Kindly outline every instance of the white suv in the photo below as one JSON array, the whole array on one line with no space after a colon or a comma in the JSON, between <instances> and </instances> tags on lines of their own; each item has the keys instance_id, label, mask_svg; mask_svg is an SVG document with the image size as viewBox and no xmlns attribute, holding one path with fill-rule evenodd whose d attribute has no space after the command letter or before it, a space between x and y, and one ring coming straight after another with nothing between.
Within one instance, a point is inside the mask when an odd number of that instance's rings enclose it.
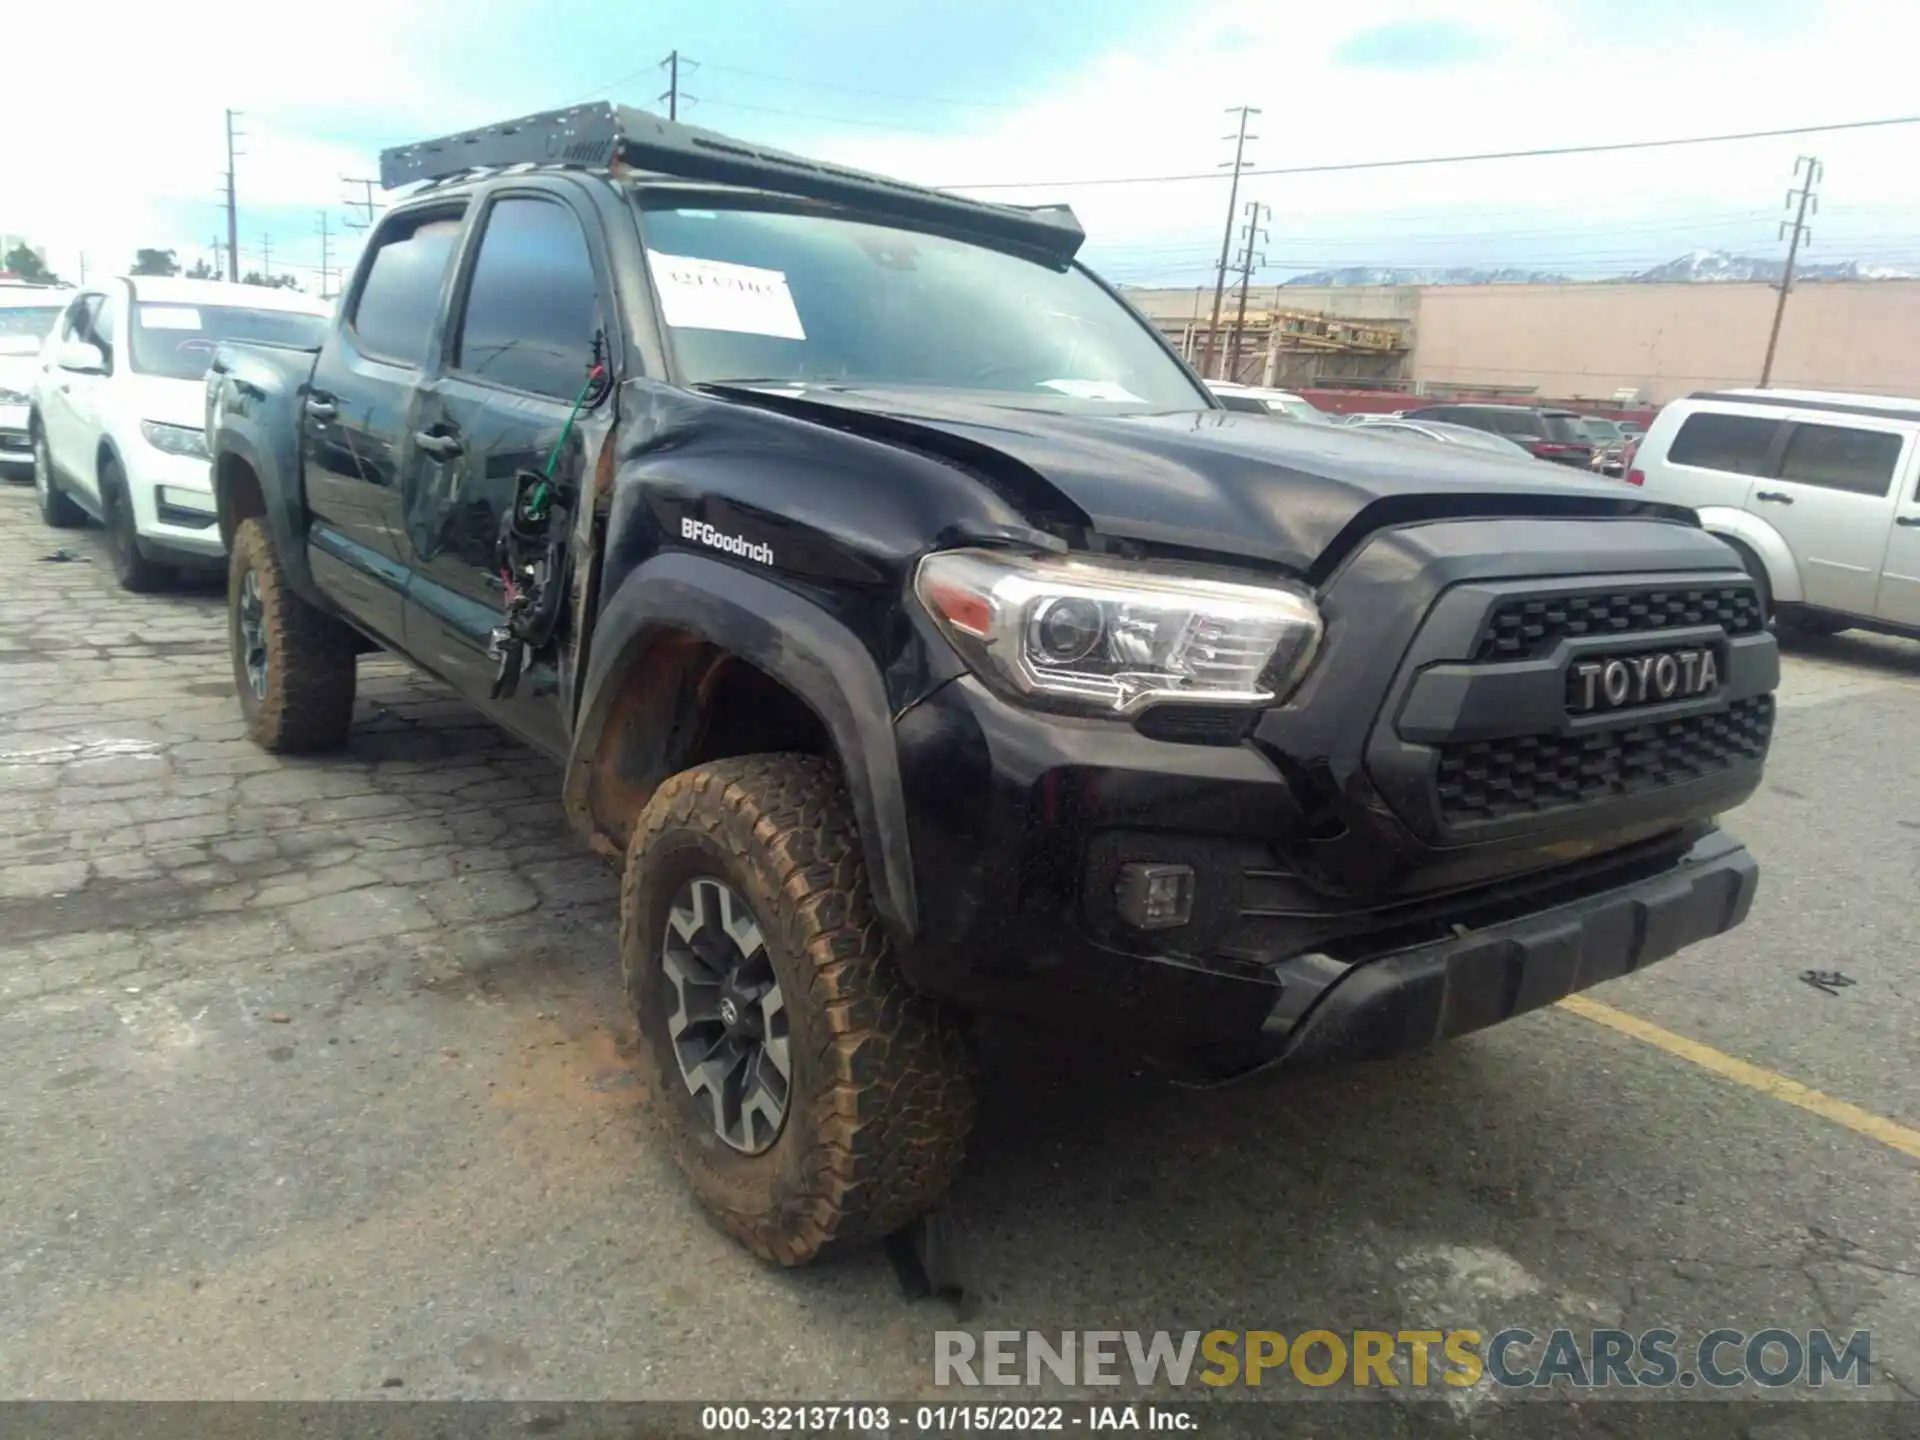
<instances>
[{"instance_id":1,"label":"white suv","mask_svg":"<svg viewBox=\"0 0 1920 1440\"><path fill-rule=\"evenodd\" d=\"M27 480L32 466L28 418L40 351L72 293L68 288L14 281L0 281L0 473L8 479Z\"/></svg>"},{"instance_id":2,"label":"white suv","mask_svg":"<svg viewBox=\"0 0 1920 1440\"><path fill-rule=\"evenodd\" d=\"M231 340L318 346L329 307L297 292L216 282L140 276L120 278L81 292L68 305L43 350L29 417L34 479L44 520L55 527L75 526L91 515L105 526L116 576L126 589L143 592L161 585L173 566L207 566L223 558L204 435L205 375L217 344Z\"/></svg>"},{"instance_id":3,"label":"white suv","mask_svg":"<svg viewBox=\"0 0 1920 1440\"><path fill-rule=\"evenodd\" d=\"M1853 627L1920 636L1920 400L1868 395L1768 389L1701 393L1666 405L1650 427L1625 478L1653 499L1692 507L1705 527L1739 551L1783 628L1828 634Z\"/></svg>"}]
</instances>

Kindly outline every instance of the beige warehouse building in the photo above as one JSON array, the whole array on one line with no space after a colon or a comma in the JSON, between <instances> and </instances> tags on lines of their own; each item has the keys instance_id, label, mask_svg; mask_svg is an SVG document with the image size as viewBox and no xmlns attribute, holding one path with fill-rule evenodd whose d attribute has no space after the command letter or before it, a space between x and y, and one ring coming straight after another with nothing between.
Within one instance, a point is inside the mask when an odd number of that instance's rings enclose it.
<instances>
[{"instance_id":1,"label":"beige warehouse building","mask_svg":"<svg viewBox=\"0 0 1920 1440\"><path fill-rule=\"evenodd\" d=\"M1763 283L1607 284L1322 288L1264 286L1250 294L1249 321L1278 307L1397 325L1406 335L1397 373L1418 392L1475 387L1510 389L1558 398L1604 400L1626 390L1655 405L1699 389L1758 383L1777 296ZM1920 396L1920 281L1802 282L1789 298L1772 379L1777 386ZM1175 338L1194 321L1196 297L1203 330L1212 299L1211 290L1129 290L1127 294ZM1278 380L1301 385L1312 379L1298 366L1279 368ZM1222 326L1235 313L1230 295Z\"/></svg>"}]
</instances>

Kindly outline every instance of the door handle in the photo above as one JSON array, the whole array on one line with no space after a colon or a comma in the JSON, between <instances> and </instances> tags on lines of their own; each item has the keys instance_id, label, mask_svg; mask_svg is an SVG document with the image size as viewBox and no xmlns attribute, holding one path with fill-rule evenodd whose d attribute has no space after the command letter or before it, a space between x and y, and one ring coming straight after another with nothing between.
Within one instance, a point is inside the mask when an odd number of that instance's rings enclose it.
<instances>
[{"instance_id":1,"label":"door handle","mask_svg":"<svg viewBox=\"0 0 1920 1440\"><path fill-rule=\"evenodd\" d=\"M1759 501L1785 504L1790 505L1794 503L1793 497L1785 493L1773 491L1757 491L1754 498Z\"/></svg>"},{"instance_id":2,"label":"door handle","mask_svg":"<svg viewBox=\"0 0 1920 1440\"><path fill-rule=\"evenodd\" d=\"M1896 525L1904 527L1920 527L1920 515L1904 515L1896 518Z\"/></svg>"},{"instance_id":3,"label":"door handle","mask_svg":"<svg viewBox=\"0 0 1920 1440\"><path fill-rule=\"evenodd\" d=\"M317 420L329 420L337 416L337 408L331 401L315 398L309 398L305 403L305 410L308 416Z\"/></svg>"},{"instance_id":4,"label":"door handle","mask_svg":"<svg viewBox=\"0 0 1920 1440\"><path fill-rule=\"evenodd\" d=\"M417 447L434 457L442 459L451 458L462 453L464 448L459 440L453 436L422 431L415 432L412 438Z\"/></svg>"}]
</instances>

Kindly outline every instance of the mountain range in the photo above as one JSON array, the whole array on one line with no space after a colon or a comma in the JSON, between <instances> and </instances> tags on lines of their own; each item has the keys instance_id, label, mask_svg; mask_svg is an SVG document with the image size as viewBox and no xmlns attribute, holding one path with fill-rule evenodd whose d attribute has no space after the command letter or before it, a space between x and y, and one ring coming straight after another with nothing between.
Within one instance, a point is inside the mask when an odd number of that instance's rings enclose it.
<instances>
[{"instance_id":1,"label":"mountain range","mask_svg":"<svg viewBox=\"0 0 1920 1440\"><path fill-rule=\"evenodd\" d=\"M1281 283L1287 286L1322 287L1424 285L1553 284L1573 283L1575 278L1560 272L1510 267L1363 267L1355 266L1299 274ZM1738 255L1720 250L1700 250L1639 272L1606 278L1615 282L1654 283L1779 282L1785 268L1782 260ZM1920 278L1910 270L1852 261L1796 264L1796 281L1900 279Z\"/></svg>"}]
</instances>

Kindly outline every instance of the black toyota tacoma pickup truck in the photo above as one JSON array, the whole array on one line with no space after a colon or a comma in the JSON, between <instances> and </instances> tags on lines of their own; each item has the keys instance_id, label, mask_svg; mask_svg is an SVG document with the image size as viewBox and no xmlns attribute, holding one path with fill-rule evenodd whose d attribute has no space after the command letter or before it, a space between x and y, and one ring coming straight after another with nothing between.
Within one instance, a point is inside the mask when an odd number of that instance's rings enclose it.
<instances>
[{"instance_id":1,"label":"black toyota tacoma pickup truck","mask_svg":"<svg viewBox=\"0 0 1920 1440\"><path fill-rule=\"evenodd\" d=\"M563 806L585 840L624 861L621 957L651 1103L700 1201L754 1253L787 1264L904 1225L935 1205L959 1164L974 1105L968 1015L1020 1015L1232 1078L1265 1064L1378 1058L1486 1026L1665 957L1743 920L1757 867L1714 818L1755 790L1770 738L1779 661L1758 594L1736 555L1681 511L1531 462L1225 411L1142 317L1073 258L1084 236L1070 210L987 205L769 151L618 107L589 105L383 154L383 181L407 192L372 233L318 354L227 349L209 375L208 430L230 577L233 670L249 734L271 751L320 751L347 738L358 653L387 649L433 674L564 767Z\"/></svg>"}]
</instances>

